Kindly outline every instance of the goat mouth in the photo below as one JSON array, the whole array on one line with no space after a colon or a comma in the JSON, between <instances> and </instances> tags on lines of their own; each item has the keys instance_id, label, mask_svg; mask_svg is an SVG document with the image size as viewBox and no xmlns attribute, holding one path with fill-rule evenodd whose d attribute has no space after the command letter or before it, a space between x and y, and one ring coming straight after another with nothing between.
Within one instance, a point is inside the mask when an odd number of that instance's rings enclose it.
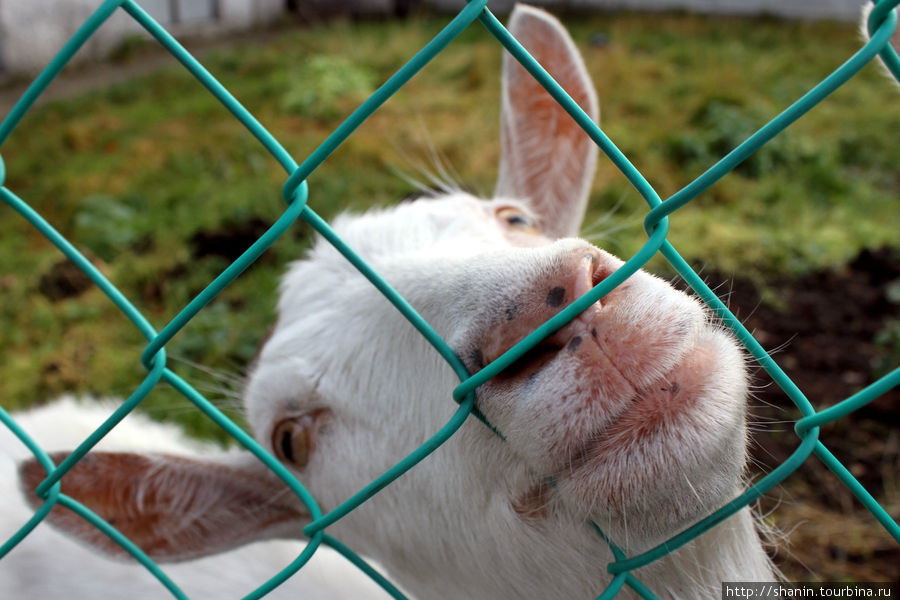
<instances>
[{"instance_id":1,"label":"goat mouth","mask_svg":"<svg viewBox=\"0 0 900 600\"><path fill-rule=\"evenodd\" d=\"M587 349L591 355L605 352L598 339L597 328L593 325L598 319L602 307L600 303L596 303L577 316L571 321L536 344L508 366L497 373L491 380L499 384L514 385L518 382L530 382L548 367L567 356L573 356ZM480 362L475 365L479 371L496 360L515 345L510 344L483 356L479 353Z\"/></svg>"},{"instance_id":2,"label":"goat mouth","mask_svg":"<svg viewBox=\"0 0 900 600\"><path fill-rule=\"evenodd\" d=\"M664 351L649 341L629 349L644 359L625 361L600 331L601 307L595 305L543 340L484 384L479 400L488 419L491 419L493 397L515 398L531 408L520 413L528 428L535 427L534 436L544 440L545 453L540 461L542 476L565 477L590 467L601 454L618 452L638 437L648 441L690 411L706 387L708 378L718 370L719 359L707 333L679 332ZM641 377L652 368L654 375Z\"/></svg>"},{"instance_id":3,"label":"goat mouth","mask_svg":"<svg viewBox=\"0 0 900 600\"><path fill-rule=\"evenodd\" d=\"M564 456L551 465L545 475L555 479L570 477L593 476L599 467L612 461L624 461L626 456L643 457L642 449L656 446L664 455L674 451L687 439L694 440L694 450L738 429L743 420L744 384L722 356L735 350L724 345L722 332L711 332L693 340L670 368L651 383L640 387L632 386L632 393L620 397L618 402L609 402L603 419L595 422L591 429L584 428L566 444ZM729 392L725 386L735 388Z\"/></svg>"},{"instance_id":4,"label":"goat mouth","mask_svg":"<svg viewBox=\"0 0 900 600\"><path fill-rule=\"evenodd\" d=\"M556 358L565 345L554 341L543 341L536 345L507 367L493 377L500 382L506 382L521 379L527 379L534 376ZM489 361L493 363L494 358Z\"/></svg>"}]
</instances>

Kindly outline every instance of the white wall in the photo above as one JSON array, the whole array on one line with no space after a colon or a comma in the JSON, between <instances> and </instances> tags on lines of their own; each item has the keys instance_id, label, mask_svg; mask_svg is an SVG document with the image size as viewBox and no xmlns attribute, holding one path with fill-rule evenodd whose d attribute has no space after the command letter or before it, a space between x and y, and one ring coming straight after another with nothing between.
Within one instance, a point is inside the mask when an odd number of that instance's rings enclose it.
<instances>
[{"instance_id":1,"label":"white wall","mask_svg":"<svg viewBox=\"0 0 900 600\"><path fill-rule=\"evenodd\" d=\"M34 73L45 66L90 14L101 4L102 0L0 0L0 72ZM685 10L713 14L747 15L767 14L792 18L823 18L856 21L861 5L868 0L526 0L532 4L561 8L613 10ZM169 0L137 0L139 5L176 35L201 32L212 33L237 30L270 21L284 12L284 0L179 0L182 23L173 23ZM127 35L144 32L124 11L118 10L85 45L75 60L103 57ZM421 0L426 4L444 10L459 11L466 0ZM511 10L515 0L490 0L489 7L499 15ZM211 6L218 6L218 19L212 22L203 18ZM353 0L361 5L384 4L385 0Z\"/></svg>"},{"instance_id":2,"label":"white wall","mask_svg":"<svg viewBox=\"0 0 900 600\"><path fill-rule=\"evenodd\" d=\"M8 72L36 72L47 64L78 28L100 4L103 0L0 0L0 68ZM179 0L181 23L173 23L169 0L138 0L138 4L176 35L201 32L211 33L245 28L272 20L284 11L284 0L188 0ZM124 10L118 9L85 45L76 56L76 60L103 57L127 36L144 32ZM213 22L207 16L217 3L219 18Z\"/></svg>"},{"instance_id":3,"label":"white wall","mask_svg":"<svg viewBox=\"0 0 900 600\"><path fill-rule=\"evenodd\" d=\"M861 7L865 0L528 0L528 3L550 7L579 9L592 8L607 10L623 9L632 10L684 10L701 13L735 15L754 15L765 14L789 18L855 20L859 17ZM445 10L458 11L464 4L464 0L425 0L426 4ZM488 6L492 12L502 14L511 10L515 0L491 0Z\"/></svg>"}]
</instances>

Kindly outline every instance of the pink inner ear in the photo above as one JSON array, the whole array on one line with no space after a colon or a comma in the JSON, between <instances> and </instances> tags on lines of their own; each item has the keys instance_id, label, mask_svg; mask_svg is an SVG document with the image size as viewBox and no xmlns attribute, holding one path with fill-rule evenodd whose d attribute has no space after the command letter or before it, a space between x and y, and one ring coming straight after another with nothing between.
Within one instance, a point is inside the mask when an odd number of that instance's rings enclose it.
<instances>
[{"instance_id":1,"label":"pink inner ear","mask_svg":"<svg viewBox=\"0 0 900 600\"><path fill-rule=\"evenodd\" d=\"M85 456L61 480L62 492L85 505L125 535L152 558L164 561L184 560L224 551L256 540L275 537L299 537L302 526L309 521L308 513L297 498L287 492L286 487L255 460L236 460L236 456L224 456L215 460L201 460L164 455L94 452ZM48 517L52 524L110 554L125 554L121 547L73 512L57 505ZM29 502L36 507L42 503L32 492L47 475L39 463L32 459L21 464L20 474ZM57 465L65 458L64 452L50 455Z\"/></svg>"},{"instance_id":2,"label":"pink inner ear","mask_svg":"<svg viewBox=\"0 0 900 600\"><path fill-rule=\"evenodd\" d=\"M504 92L501 137L502 155L497 195L518 197L530 202L532 210L539 216L541 229L550 237L577 235L583 216L596 164L597 147L582 129L532 76L508 53L504 57ZM563 27L555 18L540 10L521 6L514 11L509 27L510 31L586 113L596 122L599 113L595 92L580 55Z\"/></svg>"}]
</instances>

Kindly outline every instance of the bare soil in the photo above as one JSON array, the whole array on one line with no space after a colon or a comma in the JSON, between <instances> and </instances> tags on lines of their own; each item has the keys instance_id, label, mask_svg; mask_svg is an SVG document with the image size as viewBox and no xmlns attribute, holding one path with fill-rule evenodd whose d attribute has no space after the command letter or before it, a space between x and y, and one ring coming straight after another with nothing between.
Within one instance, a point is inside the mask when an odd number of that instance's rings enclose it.
<instances>
[{"instance_id":1,"label":"bare soil","mask_svg":"<svg viewBox=\"0 0 900 600\"><path fill-rule=\"evenodd\" d=\"M863 252L841 271L820 271L794 278L783 277L765 283L767 301L761 300L761 285L716 274L706 274L709 284L730 291L729 307L773 356L818 411L837 403L875 381L887 368L898 366L897 350L884 335L900 316L900 307L895 296L900 279L900 249L883 249ZM819 459L812 455L801 468L760 502L760 509L778 529L778 549L771 552L787 578L792 581L837 580L880 581L900 579L900 546ZM820 439L897 521L900 514L900 388L895 388L848 416L821 428ZM754 375L752 474L757 479L785 460L801 443L792 428L800 413L787 396L761 368Z\"/></svg>"}]
</instances>

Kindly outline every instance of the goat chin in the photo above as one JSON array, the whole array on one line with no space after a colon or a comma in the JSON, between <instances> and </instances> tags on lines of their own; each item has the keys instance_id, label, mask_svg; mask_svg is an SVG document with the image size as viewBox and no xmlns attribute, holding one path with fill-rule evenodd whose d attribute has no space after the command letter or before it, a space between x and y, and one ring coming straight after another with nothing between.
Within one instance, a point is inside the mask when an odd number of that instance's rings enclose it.
<instances>
[{"instance_id":1,"label":"goat chin","mask_svg":"<svg viewBox=\"0 0 900 600\"><path fill-rule=\"evenodd\" d=\"M477 408L503 437L471 418L433 455L328 528L330 534L382 563L399 584L418 598L562 599L596 597L609 583L610 549L589 524L593 521L630 555L644 551L711 513L737 495L746 461L746 370L740 348L696 300L639 270L477 389ZM456 191L334 221L334 230L420 313L472 373L478 373L541 325L618 271L623 261L577 237L585 211L598 152L592 140L508 54L503 61L500 168L495 198L486 201ZM277 321L253 365L243 397L248 422L258 442L294 472L325 510L338 506L416 448L445 424L455 409L450 396L459 379L427 341L330 245L320 239L305 258L293 264L281 282ZM301 536L309 512L259 461L237 454L194 449L193 458L174 456L188 444L183 439L171 447L144 422L127 453L99 455L73 468L62 489L117 525L157 560L175 562L230 551L173 571L207 596L267 580L299 545L258 546L257 541ZM747 508L636 574L660 598L719 598L721 581L772 579L773 573ZM46 598L72 593L73 585L104 585L90 597L118 596L135 569L92 562L44 526L15 559L29 566L6 571L23 590L25 572ZM599 115L596 93L576 47L560 23L543 11L519 5L508 28L594 121ZM327 562L321 586L306 567L291 586L311 597L377 597L348 565ZM49 522L113 555L121 551L69 513L54 509ZM29 490L41 480L40 468L32 461L19 470ZM50 569L79 565L50 594ZM255 543L244 554L232 548Z\"/></svg>"}]
</instances>

